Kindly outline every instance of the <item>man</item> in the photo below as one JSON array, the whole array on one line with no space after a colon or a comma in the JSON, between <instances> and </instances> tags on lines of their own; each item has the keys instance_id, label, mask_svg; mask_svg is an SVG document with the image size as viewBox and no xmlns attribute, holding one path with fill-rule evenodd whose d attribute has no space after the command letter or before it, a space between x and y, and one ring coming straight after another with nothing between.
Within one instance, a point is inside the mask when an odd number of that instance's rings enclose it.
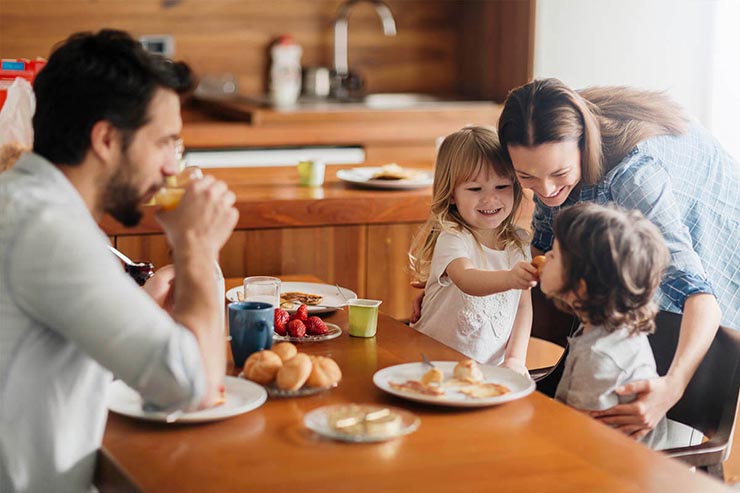
<instances>
[{"instance_id":1,"label":"man","mask_svg":"<svg viewBox=\"0 0 740 493\"><path fill-rule=\"evenodd\" d=\"M96 224L106 212L126 226L139 223L142 207L163 184L164 178L177 172L176 152L182 127L179 96L193 88L189 67L147 53L125 32L107 30L73 35L54 51L35 81L34 152L26 154L0 179L0 491L85 491L90 488L96 452L101 443L106 420L106 390L112 374L138 390L146 401L165 410L202 408L216 401L225 370L223 327L219 326L221 302L215 294L214 261L238 220L234 196L224 184L208 176L190 184L178 209L156 215L172 248L175 271L174 302L171 316L127 276L107 248L108 240Z\"/></svg>"}]
</instances>

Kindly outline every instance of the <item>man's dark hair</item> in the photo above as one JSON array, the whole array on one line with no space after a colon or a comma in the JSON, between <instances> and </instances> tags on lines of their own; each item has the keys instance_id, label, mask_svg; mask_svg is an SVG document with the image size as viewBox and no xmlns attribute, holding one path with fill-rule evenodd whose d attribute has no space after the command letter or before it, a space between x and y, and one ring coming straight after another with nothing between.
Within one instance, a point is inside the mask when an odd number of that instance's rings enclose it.
<instances>
[{"instance_id":1,"label":"man's dark hair","mask_svg":"<svg viewBox=\"0 0 740 493\"><path fill-rule=\"evenodd\" d=\"M53 51L46 65L36 77L34 84L37 106L33 119L34 135L34 151L54 163L72 165L81 163L91 145L90 134L95 123L104 119L123 132L123 148L127 148L136 130L148 122L148 108L157 88L170 89L181 95L190 91L194 85L193 73L185 63L172 61L164 57L149 53L126 32L114 30L102 30L95 34L88 32L73 34Z\"/></svg>"}]
</instances>

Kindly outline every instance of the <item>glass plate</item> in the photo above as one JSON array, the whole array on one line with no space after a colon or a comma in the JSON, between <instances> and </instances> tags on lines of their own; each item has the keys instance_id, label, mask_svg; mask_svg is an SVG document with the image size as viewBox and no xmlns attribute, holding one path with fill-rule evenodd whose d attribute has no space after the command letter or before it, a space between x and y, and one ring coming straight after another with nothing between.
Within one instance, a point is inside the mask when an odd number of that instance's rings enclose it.
<instances>
[{"instance_id":1,"label":"glass plate","mask_svg":"<svg viewBox=\"0 0 740 493\"><path fill-rule=\"evenodd\" d=\"M324 387L312 387L304 385L304 386L296 390L287 390L279 389L274 382L266 385L262 385L269 396L281 398L310 396L337 387L339 383ZM251 382L250 380L246 379L243 372L240 372L237 377Z\"/></svg>"},{"instance_id":2,"label":"glass plate","mask_svg":"<svg viewBox=\"0 0 740 493\"><path fill-rule=\"evenodd\" d=\"M401 425L398 431L385 435L347 434L339 432L331 428L329 424L329 416L333 413L352 405L346 404L336 404L322 407L314 410L304 416L304 425L311 430L321 435L335 440L358 443L380 442L388 440L412 433L420 426L420 418L411 412L396 408L374 404L353 404L353 406L360 406L364 408L368 411L380 410L386 408L398 414L401 418Z\"/></svg>"},{"instance_id":3,"label":"glass plate","mask_svg":"<svg viewBox=\"0 0 740 493\"><path fill-rule=\"evenodd\" d=\"M282 336L276 333L273 334L273 340L281 342L287 341L288 342L300 343L319 342L333 339L339 337L342 333L342 329L335 324L325 322L329 331L328 333L321 335L307 335L303 337Z\"/></svg>"}]
</instances>

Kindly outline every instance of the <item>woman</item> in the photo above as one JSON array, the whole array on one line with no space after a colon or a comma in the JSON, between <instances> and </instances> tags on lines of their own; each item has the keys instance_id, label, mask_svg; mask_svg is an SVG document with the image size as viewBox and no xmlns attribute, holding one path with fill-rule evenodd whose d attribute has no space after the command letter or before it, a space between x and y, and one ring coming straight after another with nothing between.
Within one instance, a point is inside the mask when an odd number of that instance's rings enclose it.
<instances>
[{"instance_id":1,"label":"woman","mask_svg":"<svg viewBox=\"0 0 740 493\"><path fill-rule=\"evenodd\" d=\"M576 92L554 78L533 81L512 91L507 98L499 123L500 138L522 186L534 190L533 255L552 249L552 222L560 208L583 201L601 203L614 202L624 208L639 210L661 230L671 254L671 263L662 281L658 300L661 309L683 313L679 345L668 375L655 380L633 382L617 390L621 394L640 393L640 398L633 403L620 405L593 414L636 438L645 435L665 412L677 402L709 346L720 322L740 330L740 203L740 168L703 128L685 119L680 108L663 94L618 87L593 88Z\"/></svg>"}]
</instances>

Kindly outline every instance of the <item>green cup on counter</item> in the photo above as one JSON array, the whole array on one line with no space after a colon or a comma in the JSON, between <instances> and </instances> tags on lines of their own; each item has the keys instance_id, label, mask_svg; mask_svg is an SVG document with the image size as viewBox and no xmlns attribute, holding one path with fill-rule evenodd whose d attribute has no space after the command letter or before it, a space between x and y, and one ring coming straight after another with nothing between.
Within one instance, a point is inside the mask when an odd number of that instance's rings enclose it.
<instances>
[{"instance_id":1,"label":"green cup on counter","mask_svg":"<svg viewBox=\"0 0 740 493\"><path fill-rule=\"evenodd\" d=\"M317 160L303 159L298 163L299 183L301 186L314 187L322 186L324 181L325 167L325 163Z\"/></svg>"},{"instance_id":2,"label":"green cup on counter","mask_svg":"<svg viewBox=\"0 0 740 493\"><path fill-rule=\"evenodd\" d=\"M379 300L359 299L348 300L349 314L349 335L357 337L374 337L376 334L379 305L383 302Z\"/></svg>"}]
</instances>

